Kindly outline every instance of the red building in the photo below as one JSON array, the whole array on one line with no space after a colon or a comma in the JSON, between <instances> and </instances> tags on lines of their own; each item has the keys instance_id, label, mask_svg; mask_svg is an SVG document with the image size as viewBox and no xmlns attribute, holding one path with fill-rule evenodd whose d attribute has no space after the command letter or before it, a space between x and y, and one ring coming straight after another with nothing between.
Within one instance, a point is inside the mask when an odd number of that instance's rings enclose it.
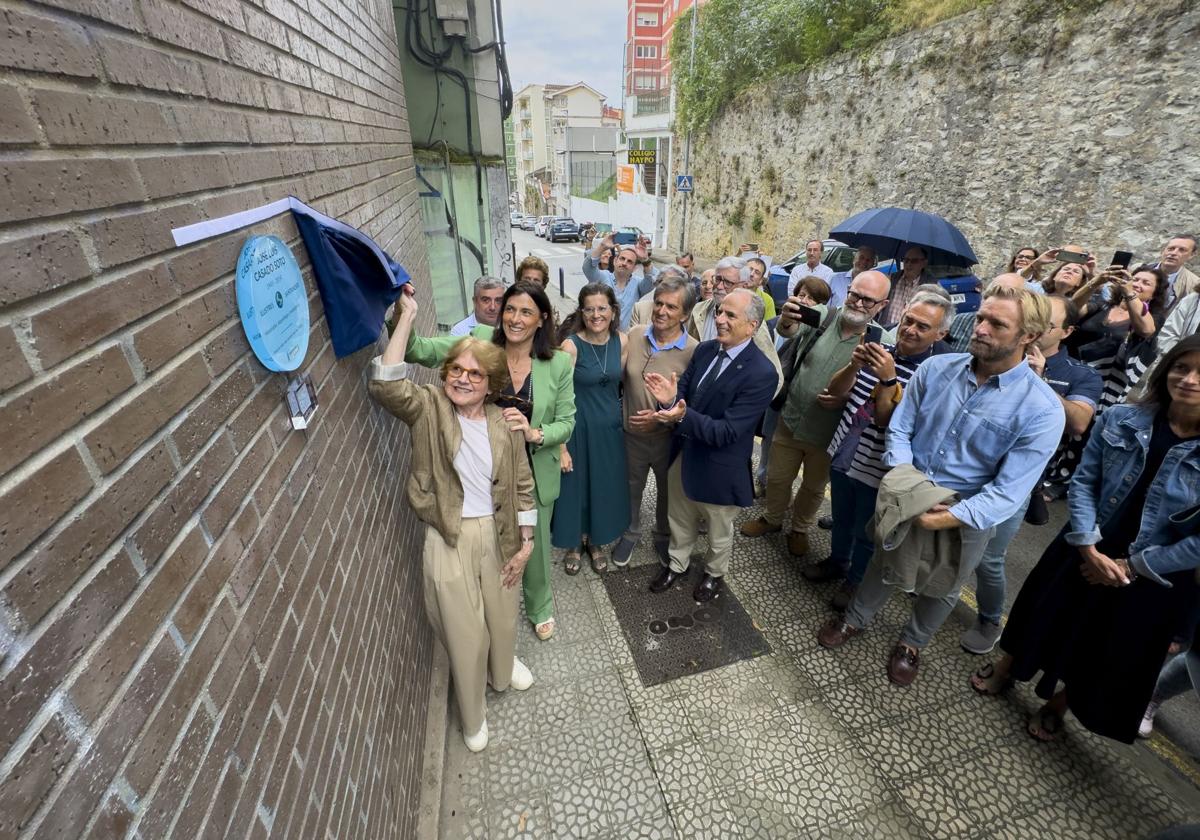
<instances>
[{"instance_id":1,"label":"red building","mask_svg":"<svg viewBox=\"0 0 1200 840\"><path fill-rule=\"evenodd\" d=\"M656 103L665 113L669 107L670 85L670 67L669 48L675 22L680 13L692 7L697 0L627 0L627 29L624 68L624 95L638 97L642 113L649 113Z\"/></svg>"}]
</instances>

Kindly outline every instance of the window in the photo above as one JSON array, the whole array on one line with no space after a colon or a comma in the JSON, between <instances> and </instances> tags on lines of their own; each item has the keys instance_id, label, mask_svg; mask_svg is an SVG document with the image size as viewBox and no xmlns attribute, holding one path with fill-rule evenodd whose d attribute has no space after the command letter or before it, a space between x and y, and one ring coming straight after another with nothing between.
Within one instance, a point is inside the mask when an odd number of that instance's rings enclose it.
<instances>
[{"instance_id":1,"label":"window","mask_svg":"<svg viewBox=\"0 0 1200 840\"><path fill-rule=\"evenodd\" d=\"M647 46L639 45L635 47L635 56L638 58L658 58L658 50L657 46Z\"/></svg>"},{"instance_id":2,"label":"window","mask_svg":"<svg viewBox=\"0 0 1200 840\"><path fill-rule=\"evenodd\" d=\"M658 77L655 75L649 75L639 74L635 76L635 88L639 90L655 90L658 86Z\"/></svg>"},{"instance_id":3,"label":"window","mask_svg":"<svg viewBox=\"0 0 1200 840\"><path fill-rule=\"evenodd\" d=\"M657 12L637 12L636 19L636 25L640 27L654 27L658 25L659 20Z\"/></svg>"}]
</instances>

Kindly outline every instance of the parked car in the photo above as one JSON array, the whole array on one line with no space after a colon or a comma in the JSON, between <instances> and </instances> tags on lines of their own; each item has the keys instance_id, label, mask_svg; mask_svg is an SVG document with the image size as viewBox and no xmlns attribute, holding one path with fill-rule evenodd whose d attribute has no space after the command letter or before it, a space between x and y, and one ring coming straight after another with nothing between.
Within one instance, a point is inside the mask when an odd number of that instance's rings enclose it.
<instances>
[{"instance_id":1,"label":"parked car","mask_svg":"<svg viewBox=\"0 0 1200 840\"><path fill-rule=\"evenodd\" d=\"M510 227L520 227L524 218L522 213L514 211L510 213Z\"/></svg>"},{"instance_id":2,"label":"parked car","mask_svg":"<svg viewBox=\"0 0 1200 840\"><path fill-rule=\"evenodd\" d=\"M823 243L822 263L828 266L835 272L848 271L852 266L857 249L837 240L825 239ZM806 261L806 251L802 250L780 265L789 272L796 266Z\"/></svg>"},{"instance_id":3,"label":"parked car","mask_svg":"<svg viewBox=\"0 0 1200 840\"><path fill-rule=\"evenodd\" d=\"M551 242L568 241L580 242L580 230L578 225L573 219L566 217L560 217L551 223L547 237Z\"/></svg>"},{"instance_id":4,"label":"parked car","mask_svg":"<svg viewBox=\"0 0 1200 840\"><path fill-rule=\"evenodd\" d=\"M527 215L522 217L520 225L520 229L530 231L534 230L537 220L535 216Z\"/></svg>"},{"instance_id":5,"label":"parked car","mask_svg":"<svg viewBox=\"0 0 1200 840\"><path fill-rule=\"evenodd\" d=\"M534 228L535 234L540 237L545 238L547 235L550 223L554 220L554 216L545 215L538 218L537 222Z\"/></svg>"}]
</instances>

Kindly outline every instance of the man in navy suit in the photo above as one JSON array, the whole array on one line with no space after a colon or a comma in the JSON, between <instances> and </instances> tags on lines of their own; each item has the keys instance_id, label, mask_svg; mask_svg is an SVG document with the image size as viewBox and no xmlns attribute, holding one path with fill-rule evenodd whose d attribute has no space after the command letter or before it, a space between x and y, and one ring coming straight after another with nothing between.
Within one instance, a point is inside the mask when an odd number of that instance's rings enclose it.
<instances>
[{"instance_id":1,"label":"man in navy suit","mask_svg":"<svg viewBox=\"0 0 1200 840\"><path fill-rule=\"evenodd\" d=\"M674 426L668 475L668 518L670 530L669 565L650 585L651 592L664 592L687 573L701 518L707 519L709 542L704 574L692 596L701 603L714 598L729 567L733 535L733 521L738 509L754 504L750 461L756 425L771 401L778 384L775 367L752 340L764 317L764 304L760 296L744 289L737 289L726 294L715 315L717 339L700 343L682 377L669 379L655 372L644 375L647 387L659 406L659 421Z\"/></svg>"}]
</instances>

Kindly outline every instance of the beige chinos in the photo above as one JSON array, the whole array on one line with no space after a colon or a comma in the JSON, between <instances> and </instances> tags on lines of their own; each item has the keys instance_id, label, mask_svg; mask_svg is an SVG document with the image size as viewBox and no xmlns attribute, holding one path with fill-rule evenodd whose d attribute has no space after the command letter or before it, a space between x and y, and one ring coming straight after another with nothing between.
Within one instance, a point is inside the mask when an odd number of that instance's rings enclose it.
<instances>
[{"instance_id":1,"label":"beige chinos","mask_svg":"<svg viewBox=\"0 0 1200 840\"><path fill-rule=\"evenodd\" d=\"M732 505L720 505L697 502L687 497L682 484L681 470L682 456L675 459L668 472L668 516L671 532L669 551L671 570L680 573L688 570L692 553L698 540L700 519L705 518L708 524L709 548L704 558L705 572L714 577L723 577L729 570L733 537L733 522L740 508Z\"/></svg>"},{"instance_id":2,"label":"beige chinos","mask_svg":"<svg viewBox=\"0 0 1200 840\"><path fill-rule=\"evenodd\" d=\"M512 677L520 592L519 586L508 590L502 586L501 570L506 560L501 557L493 517L463 518L457 547L449 546L434 527L427 527L424 545L424 588L426 611L434 631L447 650L455 696L459 707L464 733L473 734L480 730L485 720L485 693L489 680L497 691L508 689Z\"/></svg>"}]
</instances>

